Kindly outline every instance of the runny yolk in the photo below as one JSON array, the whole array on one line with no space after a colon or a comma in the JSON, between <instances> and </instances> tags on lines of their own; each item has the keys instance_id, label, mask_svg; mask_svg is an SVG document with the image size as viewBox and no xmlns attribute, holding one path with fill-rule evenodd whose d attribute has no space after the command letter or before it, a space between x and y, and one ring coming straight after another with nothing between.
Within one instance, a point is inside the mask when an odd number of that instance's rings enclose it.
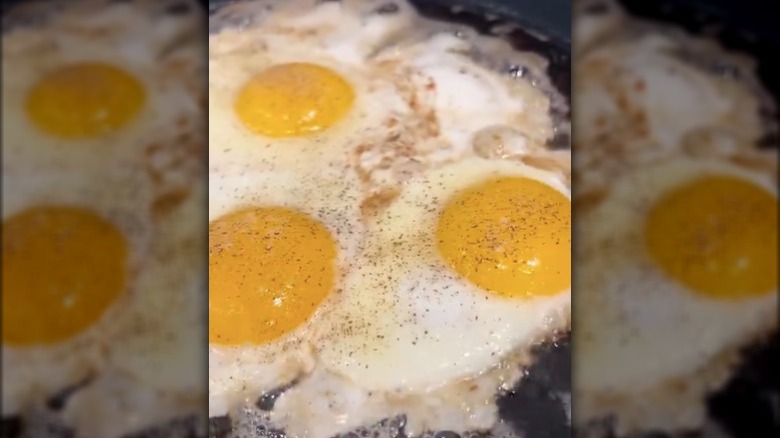
<instances>
[{"instance_id":1,"label":"runny yolk","mask_svg":"<svg viewBox=\"0 0 780 438\"><path fill-rule=\"evenodd\" d=\"M136 117L146 102L146 93L141 83L134 77L119 68L99 62L85 62L66 66L50 72L37 82L27 96L26 109L29 117L35 125L48 134L65 139L91 138L113 132L121 128Z\"/></svg>"},{"instance_id":2,"label":"runny yolk","mask_svg":"<svg viewBox=\"0 0 780 438\"><path fill-rule=\"evenodd\" d=\"M235 111L242 123L253 132L272 137L291 137L307 135L327 129L342 119L351 108L355 97L353 88L341 75L326 67L308 63L290 63L272 66L253 77L240 91L235 102Z\"/></svg>"},{"instance_id":3,"label":"runny yolk","mask_svg":"<svg viewBox=\"0 0 780 438\"><path fill-rule=\"evenodd\" d=\"M519 177L490 180L461 192L447 203L439 219L436 234L439 252L453 270L484 290L506 297L531 297L555 295L569 288L571 281L571 202L565 195L547 185L532 179Z\"/></svg>"},{"instance_id":4,"label":"runny yolk","mask_svg":"<svg viewBox=\"0 0 780 438\"><path fill-rule=\"evenodd\" d=\"M771 193L749 182L729 176L708 176L670 192L654 205L647 219L644 235L647 251L665 273L697 293L714 298L729 299L764 295L777 290L778 282L778 210L777 199Z\"/></svg>"},{"instance_id":5,"label":"runny yolk","mask_svg":"<svg viewBox=\"0 0 780 438\"><path fill-rule=\"evenodd\" d=\"M223 345L264 344L279 338L300 326L309 319L333 288L336 251L336 245L328 230L319 222L302 213L289 208L245 208L212 221L209 227L209 342Z\"/></svg>"},{"instance_id":6,"label":"runny yolk","mask_svg":"<svg viewBox=\"0 0 780 438\"><path fill-rule=\"evenodd\" d=\"M29 209L10 217L2 223L2 338L4 344L22 346L54 343L71 338L94 324L123 292L125 286L128 249L125 239L117 228L96 214L76 207L60 206L42 206Z\"/></svg>"}]
</instances>

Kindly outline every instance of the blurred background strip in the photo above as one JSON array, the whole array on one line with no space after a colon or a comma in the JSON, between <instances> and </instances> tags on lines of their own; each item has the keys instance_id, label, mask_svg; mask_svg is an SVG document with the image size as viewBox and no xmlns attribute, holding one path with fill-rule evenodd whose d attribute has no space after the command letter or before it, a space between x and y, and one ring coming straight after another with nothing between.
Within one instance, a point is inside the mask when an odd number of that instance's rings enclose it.
<instances>
[{"instance_id":1,"label":"blurred background strip","mask_svg":"<svg viewBox=\"0 0 780 438\"><path fill-rule=\"evenodd\" d=\"M575 435L587 437L699 437L770 437L780 433L778 366L778 272L777 261L778 161L777 110L780 71L774 59L780 48L776 23L779 2L668 0L655 2L582 0L574 2L573 182L575 214L574 236L573 403Z\"/></svg>"},{"instance_id":2,"label":"blurred background strip","mask_svg":"<svg viewBox=\"0 0 780 438\"><path fill-rule=\"evenodd\" d=\"M205 437L206 377L206 281L205 17L204 4L188 0L110 0L32 1L3 2L2 33L2 437Z\"/></svg>"}]
</instances>

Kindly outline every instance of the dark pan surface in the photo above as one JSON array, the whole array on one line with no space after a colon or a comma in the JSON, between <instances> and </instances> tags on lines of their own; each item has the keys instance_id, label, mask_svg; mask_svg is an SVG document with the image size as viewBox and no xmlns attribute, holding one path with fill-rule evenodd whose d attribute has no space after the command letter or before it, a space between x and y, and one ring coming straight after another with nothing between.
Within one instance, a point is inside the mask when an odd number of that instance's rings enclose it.
<instances>
[{"instance_id":1,"label":"dark pan surface","mask_svg":"<svg viewBox=\"0 0 780 438\"><path fill-rule=\"evenodd\" d=\"M549 74L558 90L570 101L571 93L571 4L569 0L487 0L411 0L421 13L427 17L470 26L483 33L489 33L491 29L499 25L509 23L519 25L523 29L514 31L506 37L516 49L543 54L550 62ZM531 438L557 438L570 436L571 353L568 333L556 342L543 345L537 351L538 359L515 389L499 399L499 410L501 418L524 436ZM210 438L226 436L230 430L230 420L225 417L209 419ZM212 11L230 1L220 0L209 0L209 7ZM556 140L556 147L569 147L569 137ZM458 434L442 434L441 438L458 438Z\"/></svg>"},{"instance_id":2,"label":"dark pan surface","mask_svg":"<svg viewBox=\"0 0 780 438\"><path fill-rule=\"evenodd\" d=\"M567 52L571 41L571 2L567 0L547 0L543 1L535 0L428 0L418 1L412 0L412 2L424 7L425 4L433 4L447 6L456 5L472 10L494 15L517 24L546 40L550 40Z\"/></svg>"}]
</instances>

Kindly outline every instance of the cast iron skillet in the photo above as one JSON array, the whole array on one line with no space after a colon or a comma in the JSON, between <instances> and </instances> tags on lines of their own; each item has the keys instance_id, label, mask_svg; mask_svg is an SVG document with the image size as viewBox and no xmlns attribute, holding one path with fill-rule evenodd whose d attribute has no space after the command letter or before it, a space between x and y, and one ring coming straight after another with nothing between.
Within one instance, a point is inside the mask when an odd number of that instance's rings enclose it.
<instances>
[{"instance_id":1,"label":"cast iron skillet","mask_svg":"<svg viewBox=\"0 0 780 438\"><path fill-rule=\"evenodd\" d=\"M758 75L776 102L780 102L780 65L775 61L780 49L780 29L777 25L777 18L780 14L780 2L756 0L676 0L644 1L618 0L627 10L636 17L682 28L694 34L712 36L727 48L749 54L758 61ZM780 436L780 371L780 335L776 332L744 350L744 361L732 378L722 389L711 394L708 400L708 416L734 438L759 438ZM765 137L759 146L765 148L778 148L780 141L775 132ZM701 437L706 438L706 432L692 431L683 435L687 438ZM664 434L652 432L634 438L667 438ZM574 429L574 436L579 436L578 431Z\"/></svg>"},{"instance_id":2,"label":"cast iron skillet","mask_svg":"<svg viewBox=\"0 0 780 438\"><path fill-rule=\"evenodd\" d=\"M558 90L569 100L571 91L570 79L571 67L571 4L569 0L411 0L422 14L431 18L468 25L483 33L502 23L511 23L523 28L510 34L507 39L519 50L533 51L544 55L550 62L549 74ZM558 438L571 436L569 409L571 386L571 357L568 334L562 334L558 341L545 344L538 349L538 360L518 386L498 401L500 417L522 435L531 438ZM218 417L209 420L209 434L211 438L223 437L229 434L231 427L229 417ZM210 12L215 11L230 0L209 0ZM554 140L554 147L570 147L567 137ZM259 402L258 406L270 408L274 400L270 397ZM458 438L457 434L443 433L440 438Z\"/></svg>"}]
</instances>

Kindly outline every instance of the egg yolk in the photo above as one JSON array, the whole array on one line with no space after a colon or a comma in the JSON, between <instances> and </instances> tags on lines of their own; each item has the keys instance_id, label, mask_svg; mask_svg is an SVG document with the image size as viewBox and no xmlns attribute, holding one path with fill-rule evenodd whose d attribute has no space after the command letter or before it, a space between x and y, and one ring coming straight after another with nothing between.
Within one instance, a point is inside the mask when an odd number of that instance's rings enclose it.
<instances>
[{"instance_id":1,"label":"egg yolk","mask_svg":"<svg viewBox=\"0 0 780 438\"><path fill-rule=\"evenodd\" d=\"M127 244L121 232L113 225L94 213L76 207L60 206L40 206L23 211L5 220L2 226L2 337L4 344L23 346L54 343L71 338L94 324L123 292L126 279Z\"/></svg>"},{"instance_id":2,"label":"egg yolk","mask_svg":"<svg viewBox=\"0 0 780 438\"><path fill-rule=\"evenodd\" d=\"M273 66L254 76L240 91L235 102L235 111L241 121L253 132L273 137L290 137L306 135L327 129L343 118L352 106L355 97L353 88L343 77L328 68L308 63L291 63Z\"/></svg>"},{"instance_id":3,"label":"egg yolk","mask_svg":"<svg viewBox=\"0 0 780 438\"><path fill-rule=\"evenodd\" d=\"M27 96L26 107L30 120L44 132L63 139L74 139L95 137L116 131L135 118L145 104L146 94L143 86L137 79L122 70L110 65L96 62L86 62L66 66L50 72L36 83Z\"/></svg>"},{"instance_id":4,"label":"egg yolk","mask_svg":"<svg viewBox=\"0 0 780 438\"><path fill-rule=\"evenodd\" d=\"M669 193L653 206L647 219L644 237L649 254L666 274L698 293L714 298L739 298L763 295L778 290L778 210L777 199L769 192L751 183L729 176L710 176L678 188Z\"/></svg>"},{"instance_id":5,"label":"egg yolk","mask_svg":"<svg viewBox=\"0 0 780 438\"><path fill-rule=\"evenodd\" d=\"M571 202L566 196L546 184L527 178L501 178L485 182L461 192L448 202L440 216L436 232L438 248L441 255L454 271L483 289L501 296L530 298L557 294L569 288L571 280Z\"/></svg>"},{"instance_id":6,"label":"egg yolk","mask_svg":"<svg viewBox=\"0 0 780 438\"><path fill-rule=\"evenodd\" d=\"M273 341L294 330L308 320L333 288L336 251L336 245L328 230L320 223L300 212L283 208L252 208L234 212L211 222L209 229L209 342L222 345L263 344Z\"/></svg>"}]
</instances>

